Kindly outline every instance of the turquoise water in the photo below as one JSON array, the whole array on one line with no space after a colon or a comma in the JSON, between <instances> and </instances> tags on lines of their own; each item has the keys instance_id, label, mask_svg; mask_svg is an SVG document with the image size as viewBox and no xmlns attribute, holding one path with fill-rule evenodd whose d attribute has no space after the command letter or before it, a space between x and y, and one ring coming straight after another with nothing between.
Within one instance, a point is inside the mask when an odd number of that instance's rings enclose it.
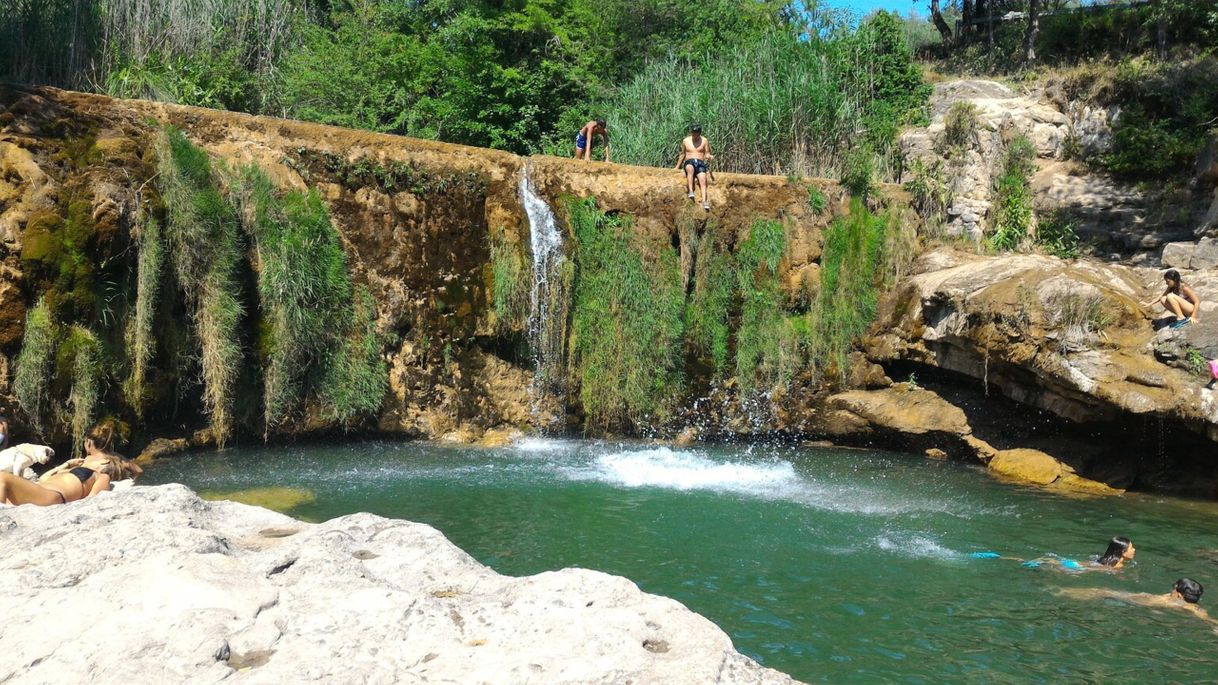
<instances>
[{"instance_id":1,"label":"turquoise water","mask_svg":"<svg viewBox=\"0 0 1218 685\"><path fill-rule=\"evenodd\" d=\"M995 482L978 467L873 451L745 447L678 449L633 443L533 440L496 450L413 443L366 442L342 446L237 449L175 458L148 471L146 483L181 482L201 492L268 487L305 488L317 497L287 512L314 521L360 511L430 523L483 563L513 576L577 565L629 577L646 591L673 597L719 624L745 654L808 682L911 683L1214 682L1218 636L1195 616L1102 600L1084 601L1056 596L1061 588L1105 587L1138 592L1166 592L1177 577L1187 575L1212 588L1201 606L1218 603L1218 506L1146 495L1082 501ZM1073 573L1020 567L1016 561L975 559L969 553L990 550L1025 559L1054 554L1084 561L1102 551L1109 536L1131 536L1139 552L1134 566L1122 572Z\"/></svg>"}]
</instances>

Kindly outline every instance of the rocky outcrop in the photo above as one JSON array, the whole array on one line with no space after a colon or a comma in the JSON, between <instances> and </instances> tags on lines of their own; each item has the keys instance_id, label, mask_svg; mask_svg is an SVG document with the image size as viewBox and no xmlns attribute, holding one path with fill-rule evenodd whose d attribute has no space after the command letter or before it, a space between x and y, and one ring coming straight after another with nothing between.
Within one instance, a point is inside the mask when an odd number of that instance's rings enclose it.
<instances>
[{"instance_id":1,"label":"rocky outcrop","mask_svg":"<svg viewBox=\"0 0 1218 685\"><path fill-rule=\"evenodd\" d=\"M1058 86L1034 87L1019 91L998 82L983 80L952 80L936 84L931 99L931 123L925 128L910 129L900 138L904 156L929 168L939 166L943 184L954 201L947 209L944 228L949 235L967 235L977 240L991 229L994 180L1000 172L1005 146L1018 135L1027 136L1037 152L1037 170L1031 180L1035 209L1040 216L1069 223L1091 253L1099 257L1154 266L1163 246L1171 241L1191 240L1218 216L1218 209L1205 214L1211 198L1186 190L1167 190L1127 184L1090 170L1079 161L1106 152L1111 144L1113 122L1120 116L1120 107L1107 107L1065 98ZM961 150L944 145L945 124L953 106L971 106L975 131Z\"/></svg>"},{"instance_id":2,"label":"rocky outcrop","mask_svg":"<svg viewBox=\"0 0 1218 685\"><path fill-rule=\"evenodd\" d=\"M643 593L627 579L575 568L520 578L504 577L478 563L429 526L358 513L313 526L260 508L228 502L205 502L180 485L166 485L104 494L65 506L1 508L0 607L6 619L0 627L0 681L11 683L347 682L744 683L794 683L792 679L737 653L723 631L675 601Z\"/></svg>"},{"instance_id":3,"label":"rocky outcrop","mask_svg":"<svg viewBox=\"0 0 1218 685\"><path fill-rule=\"evenodd\" d=\"M979 383L978 387L1081 425L1106 426L1106 440L1127 435L1132 417L1152 417L1172 440L1194 441L1201 454L1213 454L1218 434L1218 399L1207 385L1208 374L1197 362L1213 351L1208 322L1217 308L1218 282L1210 272L1194 274L1190 281L1203 299L1200 322L1178 330L1167 327L1171 317L1144 309L1139 304L1162 290L1160 272L1084 261L1068 263L1051 257L1032 255L984 257L942 249L923 254L915 266L915 274L887 301L875 334L864 342L870 358L877 363L938 370Z\"/></svg>"}]
</instances>

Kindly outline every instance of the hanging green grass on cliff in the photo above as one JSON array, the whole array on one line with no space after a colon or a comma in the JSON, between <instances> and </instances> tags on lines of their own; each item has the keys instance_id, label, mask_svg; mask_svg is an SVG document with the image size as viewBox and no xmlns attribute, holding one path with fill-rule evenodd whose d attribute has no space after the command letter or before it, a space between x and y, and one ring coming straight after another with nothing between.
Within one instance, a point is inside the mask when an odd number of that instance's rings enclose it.
<instances>
[{"instance_id":1,"label":"hanging green grass on cliff","mask_svg":"<svg viewBox=\"0 0 1218 685\"><path fill-rule=\"evenodd\" d=\"M82 456L83 442L86 433L92 425L97 413L103 369L99 342L92 332L82 326L72 326L61 348L62 356L70 358L71 376L71 390L68 396L68 407L73 448L75 456Z\"/></svg>"},{"instance_id":2,"label":"hanging green grass on cliff","mask_svg":"<svg viewBox=\"0 0 1218 685\"><path fill-rule=\"evenodd\" d=\"M166 208L167 220L165 231L178 283L192 311L192 319L198 340L203 384L204 404L217 442L222 445L234 430L233 406L236 384L244 359L238 330L244 310L238 296L242 288L237 276L241 258L237 215L221 194L207 154L189 141L180 130L169 127L158 144L158 183Z\"/></svg>"},{"instance_id":3,"label":"hanging green grass on cliff","mask_svg":"<svg viewBox=\"0 0 1218 685\"><path fill-rule=\"evenodd\" d=\"M736 278L741 300L740 322L736 332L736 372L741 394L746 397L756 389L765 389L789 379L793 366L792 337L784 319L783 299L777 271L787 249L786 229L779 221L762 220L752 223L748 236L736 253Z\"/></svg>"},{"instance_id":4,"label":"hanging green grass on cliff","mask_svg":"<svg viewBox=\"0 0 1218 685\"><path fill-rule=\"evenodd\" d=\"M33 309L28 310L21 350L15 361L15 369L12 385L14 396L28 418L35 433L41 434L43 430L43 421L49 398L49 382L52 374L57 334L57 327L47 303L41 298Z\"/></svg>"},{"instance_id":5,"label":"hanging green grass on cliff","mask_svg":"<svg viewBox=\"0 0 1218 685\"><path fill-rule=\"evenodd\" d=\"M875 319L879 293L886 283L889 259L885 249L891 230L897 230L895 216L875 216L860 199L852 201L850 214L835 220L825 232L821 268L821 289L807 316L811 324L805 328L805 342L812 364L822 371L833 369L840 379L848 369L847 357L854 339L865 332Z\"/></svg>"},{"instance_id":6,"label":"hanging green grass on cliff","mask_svg":"<svg viewBox=\"0 0 1218 685\"><path fill-rule=\"evenodd\" d=\"M153 358L156 345L156 338L152 330L156 310L164 258L164 250L162 230L159 220L145 218L141 215L138 243L138 260L136 280L136 305L126 333L126 346L131 365L131 373L124 386L124 394L137 417L142 416L147 392L147 377Z\"/></svg>"},{"instance_id":7,"label":"hanging green grass on cliff","mask_svg":"<svg viewBox=\"0 0 1218 685\"><path fill-rule=\"evenodd\" d=\"M594 199L567 201L568 214L576 239L576 268L572 314L571 361L572 375L579 385L579 396L590 427L603 431L643 425L646 419L663 417L681 388L679 366L682 337L682 317L684 301L678 257L670 245L642 247L630 229L630 221L619 215L606 215L597 208Z\"/></svg>"},{"instance_id":8,"label":"hanging green grass on cliff","mask_svg":"<svg viewBox=\"0 0 1218 685\"><path fill-rule=\"evenodd\" d=\"M311 390L310 371L332 360L330 351L342 345L342 335L350 328L353 316L351 283L347 271L346 256L324 205L316 192L278 192L267 176L256 167L246 167L241 173L239 195L245 227L254 245L260 309L259 350L263 365L264 430L268 433L284 421Z\"/></svg>"},{"instance_id":9,"label":"hanging green grass on cliff","mask_svg":"<svg viewBox=\"0 0 1218 685\"><path fill-rule=\"evenodd\" d=\"M374 300L366 290L359 288L356 293L351 329L339 347L331 352L326 364L321 386L321 397L329 415L344 426L360 416L372 415L380 409L388 388L388 372L382 356L384 341L376 326L376 309Z\"/></svg>"},{"instance_id":10,"label":"hanging green grass on cliff","mask_svg":"<svg viewBox=\"0 0 1218 685\"><path fill-rule=\"evenodd\" d=\"M697 240L692 292L685 310L686 342L696 354L709 359L717 376L722 376L726 372L728 364L730 336L729 317L735 291L735 280L731 256L722 250L718 244L718 231L716 222L708 221L702 236Z\"/></svg>"},{"instance_id":11,"label":"hanging green grass on cliff","mask_svg":"<svg viewBox=\"0 0 1218 685\"><path fill-rule=\"evenodd\" d=\"M504 229L488 230L488 236L492 275L492 295L497 327L501 330L510 330L514 327L523 327L527 318L529 305L531 277L525 255L518 242L511 240Z\"/></svg>"}]
</instances>

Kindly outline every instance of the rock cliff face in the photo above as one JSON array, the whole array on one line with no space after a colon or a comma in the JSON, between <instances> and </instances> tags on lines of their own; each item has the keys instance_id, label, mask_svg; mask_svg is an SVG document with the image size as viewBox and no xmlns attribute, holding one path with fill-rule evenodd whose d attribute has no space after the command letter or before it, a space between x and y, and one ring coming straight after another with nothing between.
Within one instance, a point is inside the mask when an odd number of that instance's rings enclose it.
<instances>
[{"instance_id":1,"label":"rock cliff face","mask_svg":"<svg viewBox=\"0 0 1218 685\"><path fill-rule=\"evenodd\" d=\"M348 258L352 279L373 298L390 382L379 413L356 427L395 435L473 441L539 425L577 431L585 426L578 406L562 406L561 396L535 391L535 360L521 351L528 333L522 316L508 317L495 303L495 249L513 249L529 269L531 228L518 190L523 175L556 212L569 249L575 249L565 199L595 197L602 212L629 216L632 239L651 255L670 250L689 299L700 246L714 226L714 240L736 250L759 218L782 222L787 246L775 272L780 298L808 303L819 287L824 227L850 209L842 190L829 181L721 174L711 186L709 214L687 201L678 171L538 157L525 159L505 153L246 115L42 89L0 89L0 412L17 415L19 431L29 423L13 401L13 362L22 344L27 313L51 283L32 277L48 222L87 227L82 250L86 289L71 292L99 321L120 313L124 290L107 284L130 282L133 233L144 187L155 182L155 135L170 123L224 165L255 164L282 188L315 189L324 200ZM912 274L881 297L880 318L849 357L843 378L798 376L752 405L734 399L733 381L710 383L706 360L687 360L681 370L694 394L671 433L733 436L763 433L887 446L991 462L998 453L1033 448L1055 462L1052 483L1070 484L1076 476L1094 477L1116 487L1182 486L1203 493L1212 489L1218 406L1199 363L1218 356L1211 313L1218 286L1205 243L1172 248L1205 302L1200 322L1177 331L1149 319L1137 303L1161 289L1159 272L1087 260L1068 262L1037 255L980 256L941 248L922 256ZM935 142L952 102L965 98L977 105L983 126L963 160L979 169L992 162L1006 135L1016 130L1032 137L1043 165L1055 163L1069 137L1103 146L1106 112L1064 110L1048 97L1018 95L996 83L966 82L939 86L930 131L908 133L905 143L912 156L939 154ZM141 418L129 410L117 381L98 389L106 412L132 422L136 448L152 440L157 453L210 444L194 383L170 372L179 361L162 351L158 402ZM991 186L967 169L954 177L959 202L974 202L970 213L952 210L954 231L980 231ZM336 430L335 422L307 408L278 437ZM1022 452L999 460L1005 467L1037 461ZM57 375L72 371L71 358L51 360ZM100 341L105 350L122 350L120 333ZM884 193L890 205L908 201L891 186ZM256 355L260 333L250 330L245 345ZM124 365L121 351L107 357L107 364Z\"/></svg>"},{"instance_id":2,"label":"rock cliff face","mask_svg":"<svg viewBox=\"0 0 1218 685\"><path fill-rule=\"evenodd\" d=\"M680 683L795 683L735 651L723 631L675 601L643 593L627 579L574 568L522 578L503 577L472 559L429 526L358 513L313 526L260 508L229 502L205 502L182 486L168 485L108 493L63 507L0 508L0 570L0 604L6 619L0 627L0 680L9 683L228 683L357 682L390 684L411 682Z\"/></svg>"},{"instance_id":3,"label":"rock cliff face","mask_svg":"<svg viewBox=\"0 0 1218 685\"><path fill-rule=\"evenodd\" d=\"M13 362L21 342L27 309L43 294L25 272L30 256L29 235L41 217L64 213L69 202L82 203L97 228L89 256L103 265L129 254L141 188L153 178L153 141L160 125L173 125L227 166L256 164L282 189L318 189L340 234L356 284L366 286L376 302L378 325L388 339L389 393L373 426L379 431L429 438L476 439L488 426L526 426L563 412L551 398L531 396L532 361L519 355L522 322L499 319L492 303L491 239L528 253L530 227L517 190L523 172L560 215L564 197L596 197L603 211L630 214L635 230L652 244L676 247L688 282L694 242L710 221L728 243L739 242L758 218L780 220L787 226L790 247L782 268L800 273L820 258L820 228L843 209L841 192L830 182L817 183L830 205L820 214L809 207L809 184L784 178L719 174L710 190L711 213L698 209L685 198L683 178L677 171L542 158L525 159L506 153L246 115L44 89L0 90L0 412L17 413L10 386ZM178 435L193 444L207 441L187 434L200 423L188 408L145 418L145 422L179 426ZM308 413L293 430L307 432L332 428L325 420ZM415 181L385 180L385 169L408 169ZM112 388L106 402L122 406L123 398ZM166 393L162 406L183 405Z\"/></svg>"}]
</instances>

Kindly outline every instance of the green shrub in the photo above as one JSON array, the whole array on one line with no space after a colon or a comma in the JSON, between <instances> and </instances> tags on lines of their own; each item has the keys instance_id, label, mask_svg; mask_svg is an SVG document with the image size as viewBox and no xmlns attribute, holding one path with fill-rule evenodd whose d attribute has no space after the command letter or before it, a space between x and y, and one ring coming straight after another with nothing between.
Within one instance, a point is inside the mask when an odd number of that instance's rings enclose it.
<instances>
[{"instance_id":1,"label":"green shrub","mask_svg":"<svg viewBox=\"0 0 1218 685\"><path fill-rule=\"evenodd\" d=\"M959 101L952 104L945 116L943 130L936 146L939 151L950 158L956 158L962 156L976 141L979 125L977 107L972 102L964 101Z\"/></svg>"},{"instance_id":2,"label":"green shrub","mask_svg":"<svg viewBox=\"0 0 1218 685\"><path fill-rule=\"evenodd\" d=\"M649 417L663 418L682 385L680 370L684 296L678 257L670 245L648 246L657 252L649 255L639 248L627 217L603 214L591 198L584 200L568 199L568 216L575 235L575 273L570 346L572 375L579 385L579 396L590 428L605 430L642 426Z\"/></svg>"},{"instance_id":3,"label":"green shrub","mask_svg":"<svg viewBox=\"0 0 1218 685\"><path fill-rule=\"evenodd\" d=\"M698 242L694 268L693 287L685 311L686 341L690 348L703 358L708 358L717 376L722 376L727 369L731 331L729 320L735 289L735 276L731 257L720 248L717 225L711 220Z\"/></svg>"},{"instance_id":4,"label":"green shrub","mask_svg":"<svg viewBox=\"0 0 1218 685\"><path fill-rule=\"evenodd\" d=\"M243 357L239 335L239 325L243 315L243 308L238 296L242 289L237 277L241 259L237 216L221 194L206 153L189 142L180 130L167 128L158 147L158 185L165 203L167 218L165 230L178 282L192 310L192 318L198 341L204 388L204 404L217 442L222 446L234 429L233 406L236 384L241 372Z\"/></svg>"},{"instance_id":5,"label":"green shrub","mask_svg":"<svg viewBox=\"0 0 1218 685\"><path fill-rule=\"evenodd\" d=\"M1019 249L1027 243L1033 223L1033 197L1031 187L1031 176L1034 170L1035 148L1027 137L1021 136L1011 141L1004 154L1003 168L995 183L994 231L989 243L993 249L1003 251Z\"/></svg>"},{"instance_id":6,"label":"green shrub","mask_svg":"<svg viewBox=\"0 0 1218 685\"><path fill-rule=\"evenodd\" d=\"M141 217L138 239L138 260L136 280L136 301L135 310L129 322L125 340L131 365L131 373L124 387L124 393L129 404L137 416L142 416L147 390L147 377L156 347L156 339L152 328L157 306L164 256L164 246L162 242L162 229L158 220Z\"/></svg>"},{"instance_id":7,"label":"green shrub","mask_svg":"<svg viewBox=\"0 0 1218 685\"><path fill-rule=\"evenodd\" d=\"M736 278L741 300L740 320L736 333L736 374L742 396L747 396L757 388L766 389L789 379L791 371L787 362L790 356L783 348L791 341L786 332L782 294L778 274L779 265L786 253L787 239L785 228L780 222L763 220L752 223L748 237L740 246L736 255Z\"/></svg>"},{"instance_id":8,"label":"green shrub","mask_svg":"<svg viewBox=\"0 0 1218 685\"><path fill-rule=\"evenodd\" d=\"M1079 239L1076 233L1075 222L1064 212L1059 211L1051 213L1048 217L1038 221L1036 238L1038 244L1047 252L1062 259L1069 260L1077 259L1080 255Z\"/></svg>"},{"instance_id":9,"label":"green shrub","mask_svg":"<svg viewBox=\"0 0 1218 685\"><path fill-rule=\"evenodd\" d=\"M43 420L48 406L50 380L52 376L58 331L52 313L44 300L40 299L34 308L28 311L21 349L15 360L15 369L12 385L14 396L26 415L34 432L42 436L44 428Z\"/></svg>"},{"instance_id":10,"label":"green shrub","mask_svg":"<svg viewBox=\"0 0 1218 685\"><path fill-rule=\"evenodd\" d=\"M875 187L876 183L875 153L869 146L863 145L851 149L846 155L840 180L841 184L852 196L865 199L871 194Z\"/></svg>"},{"instance_id":11,"label":"green shrub","mask_svg":"<svg viewBox=\"0 0 1218 685\"><path fill-rule=\"evenodd\" d=\"M946 222L948 210L954 202L954 194L944 175L942 161L936 160L928 166L921 160L914 160L912 167L912 179L905 183L905 188L911 195L913 209L932 227L940 227Z\"/></svg>"},{"instance_id":12,"label":"green shrub","mask_svg":"<svg viewBox=\"0 0 1218 685\"><path fill-rule=\"evenodd\" d=\"M825 211L828 207L828 200L822 191L814 185L807 186L808 196L808 204L814 213L819 215Z\"/></svg>"}]
</instances>

